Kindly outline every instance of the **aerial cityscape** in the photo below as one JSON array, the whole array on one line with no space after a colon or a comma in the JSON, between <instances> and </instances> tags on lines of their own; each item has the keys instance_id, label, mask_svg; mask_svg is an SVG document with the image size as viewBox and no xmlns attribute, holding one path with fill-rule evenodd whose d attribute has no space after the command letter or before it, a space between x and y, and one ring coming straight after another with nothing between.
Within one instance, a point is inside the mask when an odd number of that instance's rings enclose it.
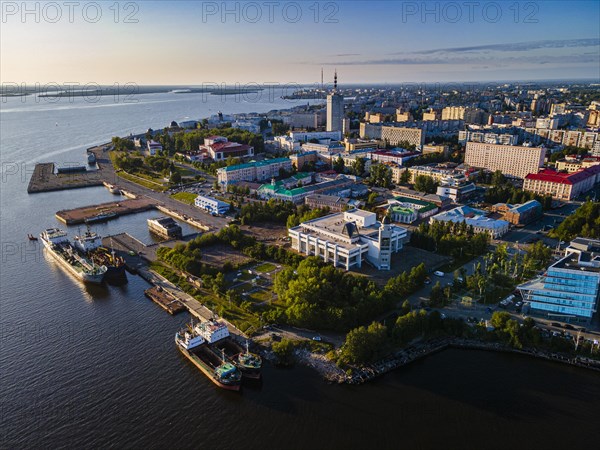
<instances>
[{"instance_id":1,"label":"aerial cityscape","mask_svg":"<svg viewBox=\"0 0 600 450\"><path fill-rule=\"evenodd\" d=\"M1 270L0 277L0 448L332 448L419 448L424 449L575 448L600 439L600 15L600 3L587 1L491 2L6 2L2 2L0 53Z\"/></svg>"}]
</instances>

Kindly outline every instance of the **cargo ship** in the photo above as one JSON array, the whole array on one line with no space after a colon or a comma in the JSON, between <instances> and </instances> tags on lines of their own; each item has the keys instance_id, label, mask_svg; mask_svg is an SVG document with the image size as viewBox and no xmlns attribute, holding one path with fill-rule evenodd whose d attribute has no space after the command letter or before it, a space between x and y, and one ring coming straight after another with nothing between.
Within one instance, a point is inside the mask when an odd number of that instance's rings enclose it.
<instances>
[{"instance_id":1,"label":"cargo ship","mask_svg":"<svg viewBox=\"0 0 600 450\"><path fill-rule=\"evenodd\" d=\"M111 282L120 284L128 282L127 281L125 260L115 254L114 249L110 251L106 248L102 246L102 240L100 236L88 228L84 235L79 235L74 238L74 247L84 256L97 265L106 267L107 271L105 275L105 280Z\"/></svg>"},{"instance_id":2,"label":"cargo ship","mask_svg":"<svg viewBox=\"0 0 600 450\"><path fill-rule=\"evenodd\" d=\"M241 386L241 381L242 375L240 371L234 364L226 361L224 354L220 357L207 345L206 341L202 335L198 333L198 327L191 324L185 327L175 334L175 342L180 351L203 373L216 385L226 390L239 391Z\"/></svg>"},{"instance_id":3,"label":"cargo ship","mask_svg":"<svg viewBox=\"0 0 600 450\"><path fill-rule=\"evenodd\" d=\"M244 377L257 380L261 378L262 360L260 356L249 352L247 340L245 349L236 341L231 337L228 329L225 323L213 320L199 324L196 328L198 332L217 353L222 352L240 369Z\"/></svg>"},{"instance_id":4,"label":"cargo ship","mask_svg":"<svg viewBox=\"0 0 600 450\"><path fill-rule=\"evenodd\" d=\"M50 228L43 231L40 237L44 246L62 267L80 280L84 282L99 284L102 282L107 271L107 267L97 265L92 261L81 255L73 246L68 239L67 233L62 230L55 228Z\"/></svg>"}]
</instances>

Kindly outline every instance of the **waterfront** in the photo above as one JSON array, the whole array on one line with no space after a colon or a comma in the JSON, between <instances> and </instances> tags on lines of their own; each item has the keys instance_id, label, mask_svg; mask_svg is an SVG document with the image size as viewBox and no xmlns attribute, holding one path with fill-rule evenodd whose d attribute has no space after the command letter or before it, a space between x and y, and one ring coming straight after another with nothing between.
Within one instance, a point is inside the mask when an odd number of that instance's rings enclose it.
<instances>
[{"instance_id":1,"label":"waterfront","mask_svg":"<svg viewBox=\"0 0 600 450\"><path fill-rule=\"evenodd\" d=\"M244 389L241 395L219 391L180 354L173 343L174 332L187 320L186 314L172 317L142 295L148 284L131 274L126 286L82 286L39 251L39 244L27 241L26 233L38 234L46 226L63 226L53 217L57 210L116 200L104 187L27 195L27 177L10 173L11 165L39 161L84 162L86 147L106 141L114 134L144 131L147 126L160 126L184 116L201 117L214 112L190 113L188 109L199 97L192 96L176 97L182 105L163 102L149 94L149 103L119 108L58 103L19 113L20 98L2 104L2 146L1 235L3 248L0 290L0 446L4 448L111 446L118 447L233 448L371 448L376 447L439 448L451 442L455 448L503 448L510 445L519 447L570 448L600 437L596 418L600 412L600 378L597 373L513 355L459 350L446 351L396 371L363 386L337 386L324 384L316 373L306 368L280 370L266 365L262 387ZM103 236L125 231L145 242L152 242L145 220L157 213L152 211L120 218L92 228ZM171 111L160 110L152 106L158 102L174 106ZM557 430L579 429L578 433L555 434ZM243 110L239 104L233 104L230 112ZM264 111L281 106L262 105ZM183 225L185 234L196 231ZM71 235L77 232L77 226L68 228Z\"/></svg>"}]
</instances>

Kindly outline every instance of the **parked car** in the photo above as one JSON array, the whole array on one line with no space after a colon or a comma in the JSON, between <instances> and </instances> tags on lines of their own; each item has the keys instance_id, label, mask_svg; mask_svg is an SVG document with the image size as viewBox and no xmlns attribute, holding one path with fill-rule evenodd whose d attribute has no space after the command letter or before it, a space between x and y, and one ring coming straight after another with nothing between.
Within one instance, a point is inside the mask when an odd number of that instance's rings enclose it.
<instances>
[{"instance_id":1,"label":"parked car","mask_svg":"<svg viewBox=\"0 0 600 450\"><path fill-rule=\"evenodd\" d=\"M445 275L444 272L439 271L435 271L434 274L435 275L439 277L443 277Z\"/></svg>"},{"instance_id":2,"label":"parked car","mask_svg":"<svg viewBox=\"0 0 600 450\"><path fill-rule=\"evenodd\" d=\"M314 336L313 335L312 340L320 342L322 340L320 336Z\"/></svg>"}]
</instances>

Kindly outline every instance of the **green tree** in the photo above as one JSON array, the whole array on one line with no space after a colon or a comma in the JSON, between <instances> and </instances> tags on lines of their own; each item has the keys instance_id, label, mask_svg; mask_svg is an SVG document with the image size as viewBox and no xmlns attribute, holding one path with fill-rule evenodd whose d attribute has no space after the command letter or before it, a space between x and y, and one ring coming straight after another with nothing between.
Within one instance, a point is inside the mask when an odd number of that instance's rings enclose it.
<instances>
[{"instance_id":1,"label":"green tree","mask_svg":"<svg viewBox=\"0 0 600 450\"><path fill-rule=\"evenodd\" d=\"M334 170L338 173L344 173L345 167L345 163L343 159L340 154L337 159L334 160L333 165L333 170Z\"/></svg>"},{"instance_id":2,"label":"green tree","mask_svg":"<svg viewBox=\"0 0 600 450\"><path fill-rule=\"evenodd\" d=\"M432 194L436 192L439 183L434 180L431 176L425 175L418 175L415 179L414 187L416 191Z\"/></svg>"},{"instance_id":3,"label":"green tree","mask_svg":"<svg viewBox=\"0 0 600 450\"><path fill-rule=\"evenodd\" d=\"M400 177L400 183L405 185L410 183L411 175L408 169L403 170Z\"/></svg>"},{"instance_id":4,"label":"green tree","mask_svg":"<svg viewBox=\"0 0 600 450\"><path fill-rule=\"evenodd\" d=\"M392 172L389 166L385 164L379 163L371 166L369 180L371 185L384 188L389 188L392 183Z\"/></svg>"}]
</instances>

